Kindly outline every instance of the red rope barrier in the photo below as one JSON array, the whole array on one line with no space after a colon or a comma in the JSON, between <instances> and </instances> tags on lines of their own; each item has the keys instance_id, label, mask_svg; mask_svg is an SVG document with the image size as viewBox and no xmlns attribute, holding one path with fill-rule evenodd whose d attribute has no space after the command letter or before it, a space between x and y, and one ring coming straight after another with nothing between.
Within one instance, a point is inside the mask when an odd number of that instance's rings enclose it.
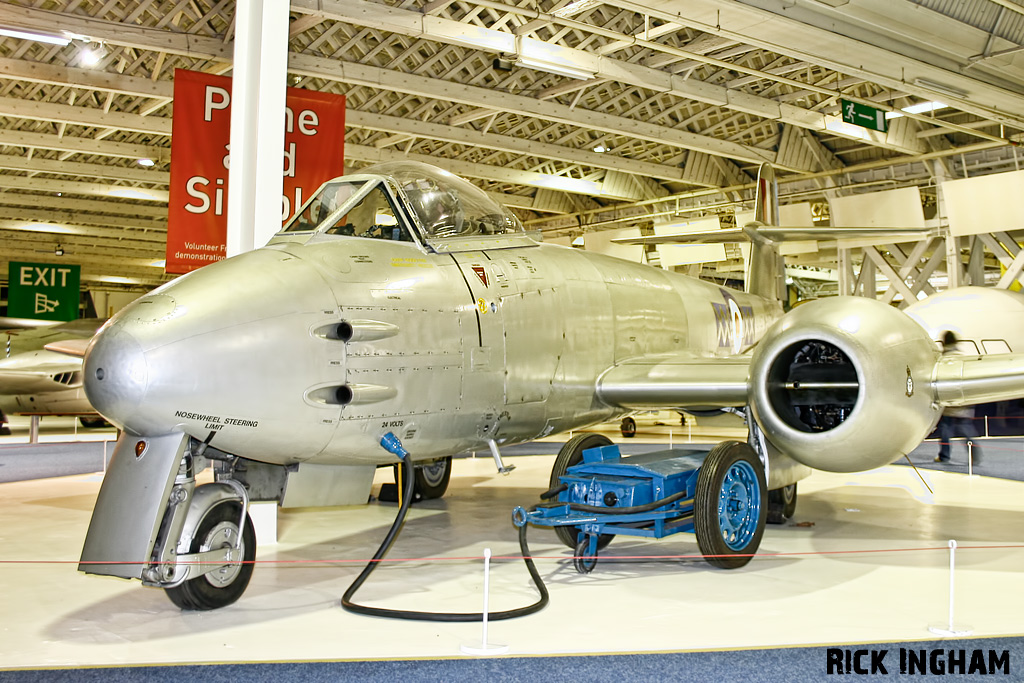
<instances>
[{"instance_id":1,"label":"red rope barrier","mask_svg":"<svg viewBox=\"0 0 1024 683\"><path fill-rule=\"evenodd\" d=\"M750 557L755 560L785 557L805 557L843 555L899 553L930 551L949 551L949 545L934 547L814 551L744 554L728 555L678 554L666 555L604 555L599 558L606 561L619 560L664 560L703 559L707 557ZM0 560L0 565L58 565L62 564L91 565L156 565L161 563L150 563L143 561L97 561L59 560ZM318 560L288 560L278 559L245 561L244 564L263 565L294 565L365 564L374 560L364 559L345 559L337 558ZM381 563L446 562L483 561L484 556L456 556L451 557L385 558L375 561ZM993 550L1024 549L1024 544L957 546L957 550ZM565 555L531 555L532 560L568 560L574 557ZM523 561L524 557L520 555L492 555L491 560ZM198 561L176 563L170 562L162 564L207 564Z\"/></svg>"}]
</instances>

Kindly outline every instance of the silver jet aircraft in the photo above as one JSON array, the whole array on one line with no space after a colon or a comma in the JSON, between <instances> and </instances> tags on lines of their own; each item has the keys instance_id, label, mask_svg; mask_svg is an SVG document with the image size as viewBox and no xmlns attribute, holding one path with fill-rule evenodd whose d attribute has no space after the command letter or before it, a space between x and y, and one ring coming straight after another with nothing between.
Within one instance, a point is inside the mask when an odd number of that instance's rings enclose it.
<instances>
[{"instance_id":1,"label":"silver jet aircraft","mask_svg":"<svg viewBox=\"0 0 1024 683\"><path fill-rule=\"evenodd\" d=\"M163 589L183 609L212 609L239 598L251 575L256 541L245 509L249 499L279 500L286 506L366 503L375 468L398 460L381 446L382 436L393 432L420 466L416 485L426 497L445 492L452 454L489 449L501 468L500 447L603 422L639 409L738 407L749 412L750 454L764 472L776 516L792 513L796 482L814 469L848 472L885 466L915 448L936 424L944 406L1024 396L1024 356L1008 354L944 359L926 331L909 316L877 301L847 296L813 302L784 314L778 296L783 276L774 242L760 233L777 211L770 169L762 169L756 222L743 230L753 241L746 293L656 268L532 240L512 213L465 180L424 164L397 161L328 182L266 247L207 266L145 295L111 319L92 341L84 365L87 395L99 412L124 429L99 494L79 567L84 572L138 579ZM556 460L553 482L599 438L570 439ZM195 474L213 462L217 482L196 487ZM761 536L753 544L720 552L752 553ZM561 540L574 547L576 536L561 527Z\"/></svg>"}]
</instances>

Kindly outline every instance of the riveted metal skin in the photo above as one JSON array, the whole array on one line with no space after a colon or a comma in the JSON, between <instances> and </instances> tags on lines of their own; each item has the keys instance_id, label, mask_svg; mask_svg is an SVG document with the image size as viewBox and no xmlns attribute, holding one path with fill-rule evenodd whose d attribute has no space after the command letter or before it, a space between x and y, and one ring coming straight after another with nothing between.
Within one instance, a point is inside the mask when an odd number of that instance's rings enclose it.
<instances>
[{"instance_id":1,"label":"riveted metal skin","mask_svg":"<svg viewBox=\"0 0 1024 683\"><path fill-rule=\"evenodd\" d=\"M376 446L381 434L394 430L417 458L428 459L486 448L489 438L505 445L586 426L628 413L629 407L595 400L595 378L608 369L631 359L683 353L722 358L753 342L781 312L774 304L688 277L609 257L520 238L512 247L505 236L475 238L474 249L491 239L505 248L438 254L416 243L342 237L313 237L303 244L290 239L200 269L138 300L111 320L91 344L84 368L88 393L99 412L139 434L182 430L202 442L214 430L213 444L222 451L272 463L368 464L393 460ZM323 332L342 321L356 321L361 332L346 342Z\"/></svg>"}]
</instances>

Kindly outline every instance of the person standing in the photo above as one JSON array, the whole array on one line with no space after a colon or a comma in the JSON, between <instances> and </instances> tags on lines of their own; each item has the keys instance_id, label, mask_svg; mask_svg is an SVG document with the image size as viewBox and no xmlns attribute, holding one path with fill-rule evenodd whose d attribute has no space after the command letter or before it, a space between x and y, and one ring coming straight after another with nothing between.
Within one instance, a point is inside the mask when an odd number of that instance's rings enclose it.
<instances>
[{"instance_id":1,"label":"person standing","mask_svg":"<svg viewBox=\"0 0 1024 683\"><path fill-rule=\"evenodd\" d=\"M961 437L972 444L973 458L974 464L980 464L981 456L981 450L976 440L980 435L975 420L975 408L972 404L968 406L950 406L945 409L937 427L940 444L939 451L934 462L950 463L950 446L952 439ZM943 355L953 355L963 353L957 346L957 341L953 332L948 331L943 334Z\"/></svg>"}]
</instances>

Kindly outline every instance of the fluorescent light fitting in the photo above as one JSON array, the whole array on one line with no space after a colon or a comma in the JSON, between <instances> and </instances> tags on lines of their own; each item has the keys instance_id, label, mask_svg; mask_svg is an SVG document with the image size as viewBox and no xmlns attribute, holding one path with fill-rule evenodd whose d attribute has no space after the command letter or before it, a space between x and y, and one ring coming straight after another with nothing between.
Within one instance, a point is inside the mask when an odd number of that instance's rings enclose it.
<instances>
[{"instance_id":1,"label":"fluorescent light fitting","mask_svg":"<svg viewBox=\"0 0 1024 683\"><path fill-rule=\"evenodd\" d=\"M832 132L847 137L864 140L871 140L865 128L846 123L838 117L826 117L826 129Z\"/></svg>"},{"instance_id":2,"label":"fluorescent light fitting","mask_svg":"<svg viewBox=\"0 0 1024 683\"><path fill-rule=\"evenodd\" d=\"M593 151L597 153L603 153L608 151L608 150L603 144L599 144L593 148Z\"/></svg>"},{"instance_id":3,"label":"fluorescent light fitting","mask_svg":"<svg viewBox=\"0 0 1024 683\"><path fill-rule=\"evenodd\" d=\"M88 67L96 67L100 62L108 53L106 49L102 43L96 43L94 47L91 43L87 43L85 47L81 50L79 59L82 65Z\"/></svg>"},{"instance_id":4,"label":"fluorescent light fitting","mask_svg":"<svg viewBox=\"0 0 1024 683\"><path fill-rule=\"evenodd\" d=\"M153 167L155 164L155 160L148 158L141 158L137 160L137 164L144 167Z\"/></svg>"},{"instance_id":5,"label":"fluorescent light fitting","mask_svg":"<svg viewBox=\"0 0 1024 683\"><path fill-rule=\"evenodd\" d=\"M572 0L562 7L550 12L551 15L556 17L565 18L573 16L598 5L603 0Z\"/></svg>"},{"instance_id":6,"label":"fluorescent light fitting","mask_svg":"<svg viewBox=\"0 0 1024 683\"><path fill-rule=\"evenodd\" d=\"M544 72L576 79L581 80L589 80L595 78L596 73L581 68L566 64L549 62L526 56L520 56L517 63L521 66Z\"/></svg>"},{"instance_id":7,"label":"fluorescent light fitting","mask_svg":"<svg viewBox=\"0 0 1024 683\"><path fill-rule=\"evenodd\" d=\"M63 46L67 45L71 42L70 38L62 36L37 32L28 30L0 27L0 35L5 36Z\"/></svg>"},{"instance_id":8,"label":"fluorescent light fitting","mask_svg":"<svg viewBox=\"0 0 1024 683\"><path fill-rule=\"evenodd\" d=\"M953 86L940 83L924 78L915 78L913 81L914 85L931 90L952 96L956 98L964 98L968 95L967 91Z\"/></svg>"},{"instance_id":9,"label":"fluorescent light fitting","mask_svg":"<svg viewBox=\"0 0 1024 683\"><path fill-rule=\"evenodd\" d=\"M126 187L114 187L107 190L108 196L130 199L134 199L149 200L154 201L159 199L154 195L141 189Z\"/></svg>"},{"instance_id":10,"label":"fluorescent light fitting","mask_svg":"<svg viewBox=\"0 0 1024 683\"><path fill-rule=\"evenodd\" d=\"M917 114L935 111L949 106L939 101L927 101L901 108L901 112L886 112L885 117L887 119L897 118L903 116L902 112L913 114Z\"/></svg>"}]
</instances>

